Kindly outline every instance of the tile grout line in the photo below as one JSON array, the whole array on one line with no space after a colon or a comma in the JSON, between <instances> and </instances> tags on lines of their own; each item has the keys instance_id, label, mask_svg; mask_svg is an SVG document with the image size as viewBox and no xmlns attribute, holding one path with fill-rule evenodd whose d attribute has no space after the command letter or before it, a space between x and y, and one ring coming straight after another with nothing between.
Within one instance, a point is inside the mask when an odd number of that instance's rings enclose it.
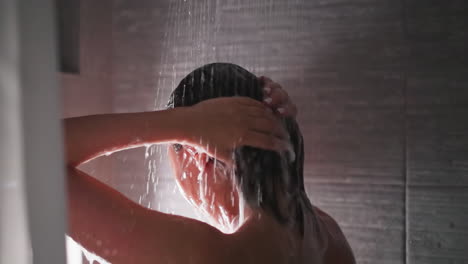
<instances>
[{"instance_id":1,"label":"tile grout line","mask_svg":"<svg viewBox=\"0 0 468 264\"><path fill-rule=\"evenodd\" d=\"M409 186L408 163L408 120L407 116L408 112L407 103L407 74L405 71L404 76L404 85L403 89L404 93L403 116L404 130L404 135L403 140L404 144L403 153L403 163L404 185L404 195L405 195L404 199L405 213L404 211L405 219L405 249L404 254L405 260L405 264L410 264L409 253L410 250L409 245Z\"/></svg>"},{"instance_id":2,"label":"tile grout line","mask_svg":"<svg viewBox=\"0 0 468 264\"><path fill-rule=\"evenodd\" d=\"M403 117L403 150L402 154L403 158L402 170L404 181L404 213L404 239L403 262L406 264L410 264L410 246L409 237L410 233L409 226L409 189L408 182L409 184L408 165L408 93L407 89L408 83L408 59L410 50L408 38L408 25L406 9L406 0L401 0L402 15L401 19L404 49L404 53L402 61L404 64L402 65L403 73L403 89L402 87L403 99L402 111Z\"/></svg>"}]
</instances>

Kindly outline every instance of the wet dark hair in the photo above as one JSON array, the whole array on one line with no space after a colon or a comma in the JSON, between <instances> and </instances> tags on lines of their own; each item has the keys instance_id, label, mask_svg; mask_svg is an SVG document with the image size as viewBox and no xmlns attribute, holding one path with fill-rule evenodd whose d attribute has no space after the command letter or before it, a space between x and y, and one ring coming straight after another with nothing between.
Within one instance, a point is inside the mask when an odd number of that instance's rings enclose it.
<instances>
[{"instance_id":1,"label":"wet dark hair","mask_svg":"<svg viewBox=\"0 0 468 264\"><path fill-rule=\"evenodd\" d=\"M277 152L246 146L240 147L235 150L235 166L234 173L238 184L243 194L243 197L250 206L260 207L274 216L277 221L297 228L302 236L304 232L303 208L312 209L304 189L303 172L304 155L302 135L295 120L291 118L281 118L290 136L296 158L291 162L283 155ZM185 77L171 94L167 108L171 108L194 105L202 101L219 97L245 96L259 101L263 101L263 84L256 76L240 66L227 63L213 63L198 68ZM175 144L174 149L179 150L182 146ZM305 203L306 207L300 205Z\"/></svg>"}]
</instances>

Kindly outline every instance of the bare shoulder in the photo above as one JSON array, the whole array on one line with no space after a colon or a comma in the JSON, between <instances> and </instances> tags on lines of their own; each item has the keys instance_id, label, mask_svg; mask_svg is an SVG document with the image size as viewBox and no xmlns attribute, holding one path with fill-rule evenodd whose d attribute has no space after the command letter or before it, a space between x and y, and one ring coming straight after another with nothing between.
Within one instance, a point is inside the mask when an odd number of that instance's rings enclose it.
<instances>
[{"instance_id":1,"label":"bare shoulder","mask_svg":"<svg viewBox=\"0 0 468 264\"><path fill-rule=\"evenodd\" d=\"M356 264L355 260L354 255L350 246L344 234L336 220L328 214L322 210L315 206L314 208L318 214L319 219L321 220L328 236L328 247L325 254L326 262L328 264Z\"/></svg>"},{"instance_id":2,"label":"bare shoulder","mask_svg":"<svg viewBox=\"0 0 468 264\"><path fill-rule=\"evenodd\" d=\"M267 263L274 264L293 263L297 263L293 257L299 255L295 251L297 247L294 243L296 242L296 237L292 237L286 229L274 220L259 223L258 224L246 225L242 227L235 233L230 235L226 235L225 245L226 249L221 251L221 255L217 256L223 258L216 263L225 263L229 264L240 263L248 264Z\"/></svg>"}]
</instances>

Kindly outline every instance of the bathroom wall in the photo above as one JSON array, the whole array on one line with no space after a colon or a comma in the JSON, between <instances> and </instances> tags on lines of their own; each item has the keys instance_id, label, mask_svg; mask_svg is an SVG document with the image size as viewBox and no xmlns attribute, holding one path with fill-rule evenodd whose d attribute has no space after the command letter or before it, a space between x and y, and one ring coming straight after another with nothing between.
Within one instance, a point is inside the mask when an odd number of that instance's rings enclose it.
<instances>
[{"instance_id":1,"label":"bathroom wall","mask_svg":"<svg viewBox=\"0 0 468 264\"><path fill-rule=\"evenodd\" d=\"M147 111L161 108L180 79L195 68L209 62L221 61L237 63L259 75L267 75L283 85L299 108L298 120L305 138L307 191L313 203L328 212L339 222L350 242L359 263L463 263L468 261L467 207L468 131L468 69L466 44L467 6L462 0L445 2L414 0L397 1L381 0L325 0L254 1L242 0L184 0L138 1L110 0L89 9L90 14L107 4L111 6L112 23L103 29L101 20L86 22L91 33L95 26L99 30L88 39L101 38L97 50L89 60L100 58L101 51L109 61L104 68L109 91L96 84L92 90L115 112ZM107 182L135 201L158 210L196 217L193 211L178 193L166 162L163 147L127 150L102 159L110 160L105 173L94 171L94 175L104 177ZM96 113L110 109L93 109ZM97 69L90 66L89 75Z\"/></svg>"}]
</instances>

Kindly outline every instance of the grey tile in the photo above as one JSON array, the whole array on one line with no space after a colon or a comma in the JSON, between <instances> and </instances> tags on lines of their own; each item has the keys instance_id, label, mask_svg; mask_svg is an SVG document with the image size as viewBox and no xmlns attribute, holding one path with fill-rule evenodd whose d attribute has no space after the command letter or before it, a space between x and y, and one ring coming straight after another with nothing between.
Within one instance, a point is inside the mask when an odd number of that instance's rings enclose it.
<instances>
[{"instance_id":1,"label":"grey tile","mask_svg":"<svg viewBox=\"0 0 468 264\"><path fill-rule=\"evenodd\" d=\"M79 27L80 33L80 74L87 76L109 76L112 72L112 47L113 43L112 34L112 14L109 10L112 6L112 0L105 0L103 1L80 1L80 23Z\"/></svg>"},{"instance_id":2,"label":"grey tile","mask_svg":"<svg viewBox=\"0 0 468 264\"><path fill-rule=\"evenodd\" d=\"M331 72L313 72L305 76L305 80L298 82L288 91L299 110L298 121L304 137L305 145L305 170L307 181L314 182L382 183L395 184L403 184L404 143L403 87L404 83L402 76L397 73L374 71L363 71L355 70L349 73L339 71Z\"/></svg>"},{"instance_id":3,"label":"grey tile","mask_svg":"<svg viewBox=\"0 0 468 264\"><path fill-rule=\"evenodd\" d=\"M248 53L255 49L266 55L267 65L278 65L285 61L294 65L310 65L316 69L343 67L353 65L353 67L376 67L400 65L401 61L403 37L402 27L399 20L401 12L400 2L376 1L296 1L277 1L251 6L249 1L241 1L236 4L227 8L222 8L219 22L219 42L220 46L234 44L242 46L241 51ZM286 61L283 56L289 56ZM247 49L242 48L247 45Z\"/></svg>"},{"instance_id":4,"label":"grey tile","mask_svg":"<svg viewBox=\"0 0 468 264\"><path fill-rule=\"evenodd\" d=\"M450 69L466 68L468 65L468 51L466 48L466 43L468 36L466 29L468 25L468 20L466 15L468 11L468 6L464 0L441 1L411 0L404 1L407 26L406 38L408 39L410 47L409 68L413 69L428 68L433 68L445 70Z\"/></svg>"},{"instance_id":5,"label":"grey tile","mask_svg":"<svg viewBox=\"0 0 468 264\"><path fill-rule=\"evenodd\" d=\"M408 217L409 221L408 233L409 243L409 264L438 264L461 263L468 263L468 219L468 187L448 187L432 186L420 187L414 186L409 188L409 213Z\"/></svg>"},{"instance_id":6,"label":"grey tile","mask_svg":"<svg viewBox=\"0 0 468 264\"><path fill-rule=\"evenodd\" d=\"M408 73L407 90L407 101L409 106L418 106L427 105L425 106L435 105L439 106L446 105L468 105L468 68L462 69L461 68L456 70L429 70L411 71Z\"/></svg>"},{"instance_id":7,"label":"grey tile","mask_svg":"<svg viewBox=\"0 0 468 264\"><path fill-rule=\"evenodd\" d=\"M408 110L408 138L407 163L408 183L411 185L426 185L430 184L440 186L468 186L468 122L466 122L468 114L468 107L447 106L431 107L421 106L423 107L410 107Z\"/></svg>"}]
</instances>

